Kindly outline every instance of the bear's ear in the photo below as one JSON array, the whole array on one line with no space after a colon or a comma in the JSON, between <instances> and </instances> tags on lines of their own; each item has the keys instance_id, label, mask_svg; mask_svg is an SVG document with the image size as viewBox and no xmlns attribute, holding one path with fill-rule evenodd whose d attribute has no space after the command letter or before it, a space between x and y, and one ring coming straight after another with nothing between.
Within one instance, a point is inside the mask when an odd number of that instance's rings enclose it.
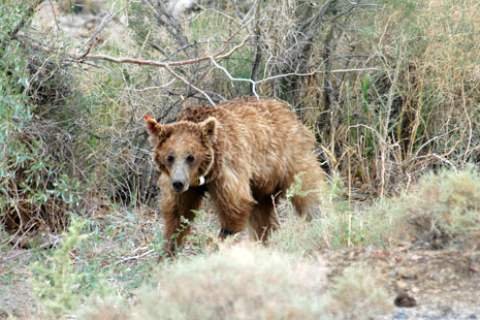
<instances>
[{"instance_id":1,"label":"bear's ear","mask_svg":"<svg viewBox=\"0 0 480 320\"><path fill-rule=\"evenodd\" d=\"M150 140L152 144L153 145L157 143L163 131L163 127L153 118L149 116L145 116L147 130L150 136Z\"/></svg>"},{"instance_id":2,"label":"bear's ear","mask_svg":"<svg viewBox=\"0 0 480 320\"><path fill-rule=\"evenodd\" d=\"M200 123L202 138L206 139L206 141L211 142L215 141L217 134L217 127L218 123L217 119L213 117L209 117L204 121Z\"/></svg>"}]
</instances>

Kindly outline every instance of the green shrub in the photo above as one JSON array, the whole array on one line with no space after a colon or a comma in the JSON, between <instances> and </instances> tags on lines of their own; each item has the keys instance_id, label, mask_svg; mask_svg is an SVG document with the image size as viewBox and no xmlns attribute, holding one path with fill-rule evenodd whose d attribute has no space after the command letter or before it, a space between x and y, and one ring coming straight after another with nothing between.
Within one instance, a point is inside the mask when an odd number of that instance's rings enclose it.
<instances>
[{"instance_id":1,"label":"green shrub","mask_svg":"<svg viewBox=\"0 0 480 320\"><path fill-rule=\"evenodd\" d=\"M31 282L31 286L38 299L40 311L45 313L48 317L59 317L78 310L86 298L94 294L99 297L108 296L113 296L113 287L107 282L103 273L97 271L95 274L91 274L86 267L82 268L76 267L74 258L78 253L78 248L83 240L87 239L87 235L81 233L87 222L73 219L68 230L68 233L64 233L60 248L53 250L53 255L44 262L35 262L31 267L34 277ZM89 283L94 282L93 288Z\"/></svg>"},{"instance_id":2,"label":"green shrub","mask_svg":"<svg viewBox=\"0 0 480 320\"><path fill-rule=\"evenodd\" d=\"M45 310L47 316L58 316L63 315L74 310L81 298L78 292L78 288L82 275L74 272L71 253L75 248L85 237L85 235L80 235L80 231L84 227L85 223L74 220L71 225L67 234L64 234L64 239L59 249L55 251L47 266L37 262L33 264L34 278L32 282L32 288L38 298L41 308Z\"/></svg>"}]
</instances>

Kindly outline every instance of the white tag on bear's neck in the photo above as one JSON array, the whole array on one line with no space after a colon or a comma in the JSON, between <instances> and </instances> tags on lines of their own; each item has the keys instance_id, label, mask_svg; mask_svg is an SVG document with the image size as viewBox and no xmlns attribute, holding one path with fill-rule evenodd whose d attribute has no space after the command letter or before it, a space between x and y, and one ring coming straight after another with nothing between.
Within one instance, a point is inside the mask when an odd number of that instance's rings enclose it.
<instances>
[{"instance_id":1,"label":"white tag on bear's neck","mask_svg":"<svg viewBox=\"0 0 480 320\"><path fill-rule=\"evenodd\" d=\"M204 176L200 176L193 184L190 185L193 187L201 186L205 184L205 180Z\"/></svg>"}]
</instances>

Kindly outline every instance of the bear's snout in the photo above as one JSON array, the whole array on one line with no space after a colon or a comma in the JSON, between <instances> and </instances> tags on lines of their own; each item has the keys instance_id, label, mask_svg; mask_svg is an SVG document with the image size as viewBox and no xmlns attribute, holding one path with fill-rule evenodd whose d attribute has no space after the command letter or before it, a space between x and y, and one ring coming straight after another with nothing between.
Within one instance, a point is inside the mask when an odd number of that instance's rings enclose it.
<instances>
[{"instance_id":1,"label":"bear's snout","mask_svg":"<svg viewBox=\"0 0 480 320\"><path fill-rule=\"evenodd\" d=\"M175 165L174 166L172 172L171 181L171 185L174 192L179 193L183 192L188 190L189 186L189 182L188 171L186 167L183 163L179 163Z\"/></svg>"},{"instance_id":2,"label":"bear's snout","mask_svg":"<svg viewBox=\"0 0 480 320\"><path fill-rule=\"evenodd\" d=\"M177 180L176 181L172 181L172 187L173 189L176 193L180 193L184 191L185 183L181 181Z\"/></svg>"}]
</instances>

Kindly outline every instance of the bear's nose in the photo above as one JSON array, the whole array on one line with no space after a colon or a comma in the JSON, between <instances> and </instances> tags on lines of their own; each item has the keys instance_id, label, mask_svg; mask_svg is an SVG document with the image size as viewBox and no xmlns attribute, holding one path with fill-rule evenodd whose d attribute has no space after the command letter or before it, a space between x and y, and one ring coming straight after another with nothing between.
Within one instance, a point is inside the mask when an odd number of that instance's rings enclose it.
<instances>
[{"instance_id":1,"label":"bear's nose","mask_svg":"<svg viewBox=\"0 0 480 320\"><path fill-rule=\"evenodd\" d=\"M181 181L173 181L172 184L172 186L175 192L178 192L176 193L183 191L184 185L185 184Z\"/></svg>"}]
</instances>

